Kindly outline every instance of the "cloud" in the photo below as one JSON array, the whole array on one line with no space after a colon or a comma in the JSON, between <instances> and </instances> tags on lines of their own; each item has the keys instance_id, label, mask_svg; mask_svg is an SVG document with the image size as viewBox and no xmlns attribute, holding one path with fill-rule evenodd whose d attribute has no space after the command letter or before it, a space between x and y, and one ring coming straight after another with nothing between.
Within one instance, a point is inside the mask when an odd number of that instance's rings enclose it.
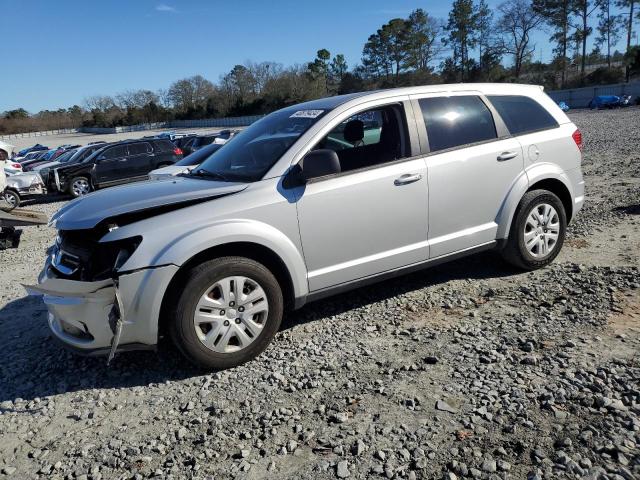
<instances>
[{"instance_id":1,"label":"cloud","mask_svg":"<svg viewBox=\"0 0 640 480\"><path fill-rule=\"evenodd\" d=\"M160 12L164 12L175 13L177 12L176 8L166 4L160 4L155 7L156 11Z\"/></svg>"}]
</instances>

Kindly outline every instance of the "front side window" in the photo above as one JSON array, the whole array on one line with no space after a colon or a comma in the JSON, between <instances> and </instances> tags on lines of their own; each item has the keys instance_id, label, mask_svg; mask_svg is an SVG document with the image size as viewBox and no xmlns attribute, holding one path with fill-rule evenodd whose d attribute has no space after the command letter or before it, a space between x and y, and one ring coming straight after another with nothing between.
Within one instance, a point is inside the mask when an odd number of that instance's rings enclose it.
<instances>
[{"instance_id":1,"label":"front side window","mask_svg":"<svg viewBox=\"0 0 640 480\"><path fill-rule=\"evenodd\" d=\"M404 119L404 111L401 105L395 104L375 108L358 113L341 122L335 127L313 149L330 149L336 152L339 159L342 172L359 169L381 164L403 158L408 155L409 150L406 145L406 131Z\"/></svg>"},{"instance_id":2,"label":"front side window","mask_svg":"<svg viewBox=\"0 0 640 480\"><path fill-rule=\"evenodd\" d=\"M491 95L487 97L504 121L509 131L513 135L519 135L540 130L558 127L558 123L551 114L537 102L531 98L523 96L511 95Z\"/></svg>"},{"instance_id":3,"label":"front side window","mask_svg":"<svg viewBox=\"0 0 640 480\"><path fill-rule=\"evenodd\" d=\"M298 139L304 133L322 117L326 114L328 110L320 110L291 107L273 113L254 123L235 137L233 141L226 144L213 155L208 158L197 168L192 171L191 175L225 181L231 181L252 182L260 180L267 172Z\"/></svg>"},{"instance_id":4,"label":"front side window","mask_svg":"<svg viewBox=\"0 0 640 480\"><path fill-rule=\"evenodd\" d=\"M437 97L420 99L419 103L426 127L430 150L432 152L453 148L497 138L496 128L491 112L478 96L454 96L450 97Z\"/></svg>"}]
</instances>

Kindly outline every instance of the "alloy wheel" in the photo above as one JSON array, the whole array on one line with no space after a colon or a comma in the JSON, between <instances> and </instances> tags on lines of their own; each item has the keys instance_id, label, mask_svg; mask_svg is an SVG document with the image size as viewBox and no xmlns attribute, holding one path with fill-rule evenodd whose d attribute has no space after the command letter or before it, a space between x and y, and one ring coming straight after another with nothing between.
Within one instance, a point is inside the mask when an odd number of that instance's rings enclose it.
<instances>
[{"instance_id":1,"label":"alloy wheel","mask_svg":"<svg viewBox=\"0 0 640 480\"><path fill-rule=\"evenodd\" d=\"M557 244L560 234L560 218L555 208L551 205L547 203L542 203L535 206L527 216L524 228L524 241L525 247L532 256L537 259L542 259L551 254Z\"/></svg>"},{"instance_id":2,"label":"alloy wheel","mask_svg":"<svg viewBox=\"0 0 640 480\"><path fill-rule=\"evenodd\" d=\"M79 178L74 181L72 187L73 192L75 196L87 195L90 191L90 186L88 180L83 178Z\"/></svg>"}]
</instances>

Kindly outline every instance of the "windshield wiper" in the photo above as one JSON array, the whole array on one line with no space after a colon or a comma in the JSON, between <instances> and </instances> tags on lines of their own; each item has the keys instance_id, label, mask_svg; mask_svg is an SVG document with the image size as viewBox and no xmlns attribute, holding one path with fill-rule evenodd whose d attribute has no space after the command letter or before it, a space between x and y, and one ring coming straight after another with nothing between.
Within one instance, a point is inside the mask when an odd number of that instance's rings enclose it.
<instances>
[{"instance_id":1,"label":"windshield wiper","mask_svg":"<svg viewBox=\"0 0 640 480\"><path fill-rule=\"evenodd\" d=\"M194 170L188 175L202 177L213 178L226 182L230 182L230 180L225 176L224 175L217 172L213 172L203 169L196 169L198 170Z\"/></svg>"}]
</instances>

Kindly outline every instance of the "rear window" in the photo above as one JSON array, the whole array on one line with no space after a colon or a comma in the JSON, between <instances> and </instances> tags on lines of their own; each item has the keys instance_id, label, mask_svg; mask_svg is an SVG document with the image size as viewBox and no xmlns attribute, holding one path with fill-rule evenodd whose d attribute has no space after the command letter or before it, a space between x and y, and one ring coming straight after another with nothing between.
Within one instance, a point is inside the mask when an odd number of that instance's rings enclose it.
<instances>
[{"instance_id":1,"label":"rear window","mask_svg":"<svg viewBox=\"0 0 640 480\"><path fill-rule=\"evenodd\" d=\"M529 97L519 96L496 95L487 97L494 106L505 123L509 131L513 135L518 135L545 129L556 128L558 124L551 114L537 102Z\"/></svg>"},{"instance_id":2,"label":"rear window","mask_svg":"<svg viewBox=\"0 0 640 480\"><path fill-rule=\"evenodd\" d=\"M420 99L419 102L427 131L429 145L431 152L453 148L497 138L496 129L491 112L480 98L476 96L453 96L451 97L437 97Z\"/></svg>"},{"instance_id":3,"label":"rear window","mask_svg":"<svg viewBox=\"0 0 640 480\"><path fill-rule=\"evenodd\" d=\"M137 143L129 144L128 148L130 156L150 153L153 151L150 144L146 142Z\"/></svg>"}]
</instances>

